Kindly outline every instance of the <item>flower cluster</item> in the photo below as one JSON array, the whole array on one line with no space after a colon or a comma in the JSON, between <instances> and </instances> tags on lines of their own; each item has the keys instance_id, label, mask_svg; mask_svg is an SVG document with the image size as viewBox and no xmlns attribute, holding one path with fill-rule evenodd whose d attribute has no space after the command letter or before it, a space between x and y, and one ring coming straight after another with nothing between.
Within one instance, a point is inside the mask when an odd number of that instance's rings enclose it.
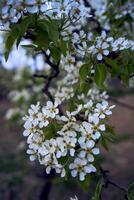
<instances>
[{"instance_id":1,"label":"flower cluster","mask_svg":"<svg viewBox=\"0 0 134 200\"><path fill-rule=\"evenodd\" d=\"M95 102L107 100L109 96L108 95L106 91L101 92L95 87L91 87L93 88L89 89L88 93L86 95L83 93L77 95L77 98L80 100L84 101L85 103L89 100L87 99L90 99Z\"/></svg>"},{"instance_id":2,"label":"flower cluster","mask_svg":"<svg viewBox=\"0 0 134 200\"><path fill-rule=\"evenodd\" d=\"M77 95L78 100L81 100L85 102L85 103L87 102L89 98L94 101L104 100L108 99L108 95L107 95L106 91L102 92L102 93L94 86L91 87L86 95L84 93L80 93L80 94L76 91L77 87L78 82L79 84L80 79L79 72L80 68L82 65L82 61L78 61L73 55L68 54L66 57L62 57L61 60L60 64L62 73L63 73L64 77L63 79L58 81L57 84L57 88L56 92L52 87L51 90L52 94L62 102L71 99ZM92 72L94 70L91 70L91 74Z\"/></svg>"},{"instance_id":3,"label":"flower cluster","mask_svg":"<svg viewBox=\"0 0 134 200\"><path fill-rule=\"evenodd\" d=\"M3 21L8 22L6 21L11 20L11 22L16 23L22 16L24 14L28 12L31 13L44 12L49 9L48 1L46 2L42 0L39 1L35 0L24 0L26 1L20 0L5 0L7 1L2 1L1 4L0 17Z\"/></svg>"},{"instance_id":4,"label":"flower cluster","mask_svg":"<svg viewBox=\"0 0 134 200\"><path fill-rule=\"evenodd\" d=\"M115 19L119 19L124 17L127 16L127 15L132 17L133 19L134 17L134 12L133 14L134 6L134 2L132 1L133 2L130 1L129 3L129 1L125 3L124 6L121 6L118 11L119 12L115 14Z\"/></svg>"},{"instance_id":5,"label":"flower cluster","mask_svg":"<svg viewBox=\"0 0 134 200\"><path fill-rule=\"evenodd\" d=\"M95 38L93 38L93 34L91 32L87 33L83 30L75 32L75 30L71 27L70 27L66 30L63 31L65 32L62 32L63 39L67 41L70 41L70 39L73 46L73 49L75 49L75 52L77 56L83 58L90 55L95 56L99 61L103 59L106 55L107 56L112 52L122 51L126 49L134 50L134 42L133 40L129 40L124 37L120 37L116 39L112 37L107 35L105 31L102 31L100 36L98 36Z\"/></svg>"},{"instance_id":6,"label":"flower cluster","mask_svg":"<svg viewBox=\"0 0 134 200\"><path fill-rule=\"evenodd\" d=\"M100 152L99 148L97 146L97 142L101 137L101 136L106 130L104 119L108 116L112 114L112 110L115 106L109 106L108 101L103 101L99 103L95 103L91 100L85 104L79 104L75 110L71 112L66 111L66 115L59 115L59 106L61 106L61 102L59 99L55 99L54 103L49 100L46 105L42 108L38 102L37 105L31 105L31 107L28 111L28 115L24 117L25 122L24 126L25 130L22 134L27 138L27 142L29 146L27 153L30 154L30 160L38 159L40 163L46 167L46 173L50 173L51 169L55 169L56 172L61 174L63 178L66 174L66 170L70 170L73 177L78 176L82 182L85 178L86 174L96 172L96 168L94 164L95 158Z\"/></svg>"},{"instance_id":7,"label":"flower cluster","mask_svg":"<svg viewBox=\"0 0 134 200\"><path fill-rule=\"evenodd\" d=\"M74 86L78 83L79 79L79 70L82 64L82 62L80 61L76 61L75 57L68 54L66 57L62 57L61 62L61 68L66 75L63 80L58 81L57 86L58 84L58 88L55 94L54 94L57 99L58 97L61 101L68 100L73 97L74 97L75 93L75 88Z\"/></svg>"},{"instance_id":8,"label":"flower cluster","mask_svg":"<svg viewBox=\"0 0 134 200\"><path fill-rule=\"evenodd\" d=\"M77 1L77 0L74 1L70 0L65 0L61 1L51 0L52 1L46 0L24 0L26 1L20 0L2 0L1 4L0 13L0 18L1 20L6 22L10 21L14 23L17 23L20 18L27 13L38 13L48 15L55 18L60 17L63 15L64 15L68 16L69 14L71 20L77 19L79 17L83 18L85 15L89 16L90 9L86 8L82 0Z\"/></svg>"},{"instance_id":9,"label":"flower cluster","mask_svg":"<svg viewBox=\"0 0 134 200\"><path fill-rule=\"evenodd\" d=\"M89 47L86 51L97 57L97 60L102 60L104 56L108 56L110 52L121 51L125 49L129 49L134 50L134 41L126 39L127 38L121 37L117 39L112 38L114 37L107 37L107 35L105 31L102 31L101 35L97 37L96 36L95 44Z\"/></svg>"}]
</instances>

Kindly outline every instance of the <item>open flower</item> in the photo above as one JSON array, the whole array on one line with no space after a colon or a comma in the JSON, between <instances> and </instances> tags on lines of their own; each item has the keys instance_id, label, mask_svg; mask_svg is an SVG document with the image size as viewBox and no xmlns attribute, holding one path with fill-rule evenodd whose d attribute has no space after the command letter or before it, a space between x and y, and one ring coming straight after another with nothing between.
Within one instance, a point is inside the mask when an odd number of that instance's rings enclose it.
<instances>
[{"instance_id":1,"label":"open flower","mask_svg":"<svg viewBox=\"0 0 134 200\"><path fill-rule=\"evenodd\" d=\"M94 140L99 139L101 135L101 133L105 131L105 124L101 124L100 121L99 117L95 114L91 116L90 114L88 118L89 123L86 123L85 121L85 126L86 128L90 127L91 128L93 132L92 137Z\"/></svg>"},{"instance_id":2,"label":"open flower","mask_svg":"<svg viewBox=\"0 0 134 200\"><path fill-rule=\"evenodd\" d=\"M51 118L55 118L56 116L59 112L58 106L60 102L56 99L54 103L50 101L48 101L46 106L42 108L44 109L42 109L44 114L45 115Z\"/></svg>"},{"instance_id":3,"label":"open flower","mask_svg":"<svg viewBox=\"0 0 134 200\"><path fill-rule=\"evenodd\" d=\"M99 153L99 148L93 147L95 146L95 142L93 140L89 140L87 144L85 143L81 143L80 147L81 145L81 150L79 154L79 157L81 158L85 158L89 161L87 162L93 162L94 160L94 156L92 155L98 155Z\"/></svg>"},{"instance_id":4,"label":"open flower","mask_svg":"<svg viewBox=\"0 0 134 200\"><path fill-rule=\"evenodd\" d=\"M80 145L84 143L86 143L88 146L88 141L89 143L92 138L93 131L89 123L87 122L83 122L81 126L80 127L81 136L79 137L78 141Z\"/></svg>"},{"instance_id":5,"label":"open flower","mask_svg":"<svg viewBox=\"0 0 134 200\"><path fill-rule=\"evenodd\" d=\"M38 113L40 109L40 103L39 102L35 105L32 104L30 109L28 111L29 116L27 116L29 122L30 121L34 126L38 125L39 122L38 117Z\"/></svg>"},{"instance_id":6,"label":"open flower","mask_svg":"<svg viewBox=\"0 0 134 200\"><path fill-rule=\"evenodd\" d=\"M106 101L104 101L101 103L96 104L96 106L95 111L97 115L98 115L100 119L104 119L108 114L108 116L112 114L112 111L111 111L115 106L116 105L109 106L108 102Z\"/></svg>"},{"instance_id":7,"label":"open flower","mask_svg":"<svg viewBox=\"0 0 134 200\"><path fill-rule=\"evenodd\" d=\"M46 110L42 109L42 112L38 113L39 127L40 128L47 127L49 123L49 117L46 113Z\"/></svg>"},{"instance_id":8,"label":"open flower","mask_svg":"<svg viewBox=\"0 0 134 200\"><path fill-rule=\"evenodd\" d=\"M23 133L24 136L26 137L33 133L35 133L37 130L36 126L35 126L30 122L32 121L27 120L24 125L25 131Z\"/></svg>"},{"instance_id":9,"label":"open flower","mask_svg":"<svg viewBox=\"0 0 134 200\"><path fill-rule=\"evenodd\" d=\"M67 155L68 149L70 153L70 157L71 155L73 157L75 153L75 149L77 140L76 137L72 137L64 136L64 140L65 146L64 155Z\"/></svg>"},{"instance_id":10,"label":"open flower","mask_svg":"<svg viewBox=\"0 0 134 200\"><path fill-rule=\"evenodd\" d=\"M106 42L101 43L103 44L99 43L97 44L96 47L97 58L98 60L102 60L103 59L103 55L107 56L109 53L109 49L108 51L109 44Z\"/></svg>"},{"instance_id":11,"label":"open flower","mask_svg":"<svg viewBox=\"0 0 134 200\"><path fill-rule=\"evenodd\" d=\"M92 110L93 105L93 101L91 100L90 100L85 104L84 105L85 110L86 108L85 115L86 117Z\"/></svg>"},{"instance_id":12,"label":"open flower","mask_svg":"<svg viewBox=\"0 0 134 200\"><path fill-rule=\"evenodd\" d=\"M71 169L71 173L72 177L77 177L75 176L79 175L79 179L82 181L84 180L87 173L91 173L96 171L96 169L92 164L88 164L87 159L83 159L78 157L76 158L75 159L73 164L72 162L69 166L70 171Z\"/></svg>"}]
</instances>

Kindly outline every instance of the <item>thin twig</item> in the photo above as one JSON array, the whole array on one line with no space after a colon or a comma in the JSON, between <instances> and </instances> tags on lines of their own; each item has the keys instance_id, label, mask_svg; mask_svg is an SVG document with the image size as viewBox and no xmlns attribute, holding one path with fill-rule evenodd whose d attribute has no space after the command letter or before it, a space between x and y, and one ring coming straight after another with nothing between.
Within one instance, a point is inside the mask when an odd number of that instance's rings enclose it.
<instances>
[{"instance_id":1,"label":"thin twig","mask_svg":"<svg viewBox=\"0 0 134 200\"><path fill-rule=\"evenodd\" d=\"M102 27L99 21L96 19L95 10L92 6L88 0L84 0L84 2L85 6L90 8L90 14L93 16L88 19L90 23L91 21L95 23L96 23L97 27L95 27L95 30L99 33L101 33L103 29L104 30L107 32L108 31L103 28Z\"/></svg>"},{"instance_id":2,"label":"thin twig","mask_svg":"<svg viewBox=\"0 0 134 200\"><path fill-rule=\"evenodd\" d=\"M132 106L117 100L116 98L112 97L110 97L110 100L115 103L118 104L118 105L126 108L134 111L134 107Z\"/></svg>"},{"instance_id":3,"label":"thin twig","mask_svg":"<svg viewBox=\"0 0 134 200\"><path fill-rule=\"evenodd\" d=\"M114 182L116 181L111 180L111 179L108 174L109 171L105 170L101 167L100 168L100 174L102 175L104 182L103 188L101 194L101 198L102 200L102 195L104 188L108 188L109 186L110 185L111 185L120 190L124 192L125 192L125 196L124 196L126 200L127 196L127 191L128 191L126 187L123 186L118 183Z\"/></svg>"},{"instance_id":4,"label":"thin twig","mask_svg":"<svg viewBox=\"0 0 134 200\"><path fill-rule=\"evenodd\" d=\"M33 74L33 78L40 78L47 79L49 77L47 75L37 74Z\"/></svg>"}]
</instances>

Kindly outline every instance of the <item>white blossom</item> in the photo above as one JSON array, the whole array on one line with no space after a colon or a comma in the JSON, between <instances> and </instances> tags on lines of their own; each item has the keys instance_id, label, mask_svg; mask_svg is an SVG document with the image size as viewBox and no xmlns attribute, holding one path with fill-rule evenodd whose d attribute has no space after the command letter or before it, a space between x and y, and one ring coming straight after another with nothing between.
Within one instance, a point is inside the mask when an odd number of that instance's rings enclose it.
<instances>
[{"instance_id":1,"label":"white blossom","mask_svg":"<svg viewBox=\"0 0 134 200\"><path fill-rule=\"evenodd\" d=\"M96 104L96 108L95 109L96 115L97 113L100 119L104 119L107 115L111 115L112 113L112 111L111 111L115 106L114 105L110 106L109 105L107 101L104 101L101 103Z\"/></svg>"},{"instance_id":2,"label":"white blossom","mask_svg":"<svg viewBox=\"0 0 134 200\"><path fill-rule=\"evenodd\" d=\"M93 131L93 136L91 136L95 139L98 139L101 135L101 133L105 131L105 124L100 124L100 121L98 116L96 115L91 116L89 115L88 119L91 124L91 127Z\"/></svg>"},{"instance_id":3,"label":"white blossom","mask_svg":"<svg viewBox=\"0 0 134 200\"><path fill-rule=\"evenodd\" d=\"M79 176L79 178L82 182L85 178L86 174L91 173L96 171L96 169L92 164L88 164L87 160L85 159L83 159L78 157L76 158L75 158L74 162L69 165L69 168L71 171L72 178L73 177Z\"/></svg>"},{"instance_id":4,"label":"white blossom","mask_svg":"<svg viewBox=\"0 0 134 200\"><path fill-rule=\"evenodd\" d=\"M70 200L78 200L77 196L75 196L72 198L71 196Z\"/></svg>"}]
</instances>

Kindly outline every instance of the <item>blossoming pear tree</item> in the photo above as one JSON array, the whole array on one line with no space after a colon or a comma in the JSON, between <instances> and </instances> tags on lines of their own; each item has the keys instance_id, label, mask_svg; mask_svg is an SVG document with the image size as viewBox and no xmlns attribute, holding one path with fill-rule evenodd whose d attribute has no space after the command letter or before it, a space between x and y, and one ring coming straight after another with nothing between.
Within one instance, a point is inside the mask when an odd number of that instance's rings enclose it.
<instances>
[{"instance_id":1,"label":"blossoming pear tree","mask_svg":"<svg viewBox=\"0 0 134 200\"><path fill-rule=\"evenodd\" d=\"M133 19L134 17L132 9L134 6L133 2L125 0L119 1L108 1L101 6L101 10L97 12L90 1L84 0L1 0L0 16L1 28L5 33L5 59L8 60L9 55L16 44L17 49L21 45L26 49L27 53L33 56L42 55L44 59L44 65L49 65L48 71L35 71L32 78L42 80L39 85L41 89L37 103L32 103L27 110L27 114L23 115L24 130L23 134L27 139L28 148L26 149L31 161L38 160L48 174L53 170L63 178L67 179L71 176L83 182L95 173L99 176L99 180L92 200L97 200L101 199L102 191L106 185L111 184L121 189L121 187L109 180L106 171L102 168L98 158L101 151L100 145L107 148L106 142L111 140L114 136L112 127L108 125L107 120L112 114L113 109L115 109L115 105L110 105L108 101L109 96L106 91L108 86L108 80L112 77L118 78L120 82L128 86L134 74L134 62L133 57L134 45L134 41L132 37L133 31ZM26 104L31 95L25 86L23 90L16 93L15 98L12 98L15 102L23 96ZM130 189L125 189L125 195L128 199L132 200L133 191ZM6 117L10 119L11 112ZM78 200L76 196L70 199ZM24 110L20 107L22 115ZM25 45L21 44L25 39ZM13 93L9 96L14 96Z\"/></svg>"}]
</instances>

